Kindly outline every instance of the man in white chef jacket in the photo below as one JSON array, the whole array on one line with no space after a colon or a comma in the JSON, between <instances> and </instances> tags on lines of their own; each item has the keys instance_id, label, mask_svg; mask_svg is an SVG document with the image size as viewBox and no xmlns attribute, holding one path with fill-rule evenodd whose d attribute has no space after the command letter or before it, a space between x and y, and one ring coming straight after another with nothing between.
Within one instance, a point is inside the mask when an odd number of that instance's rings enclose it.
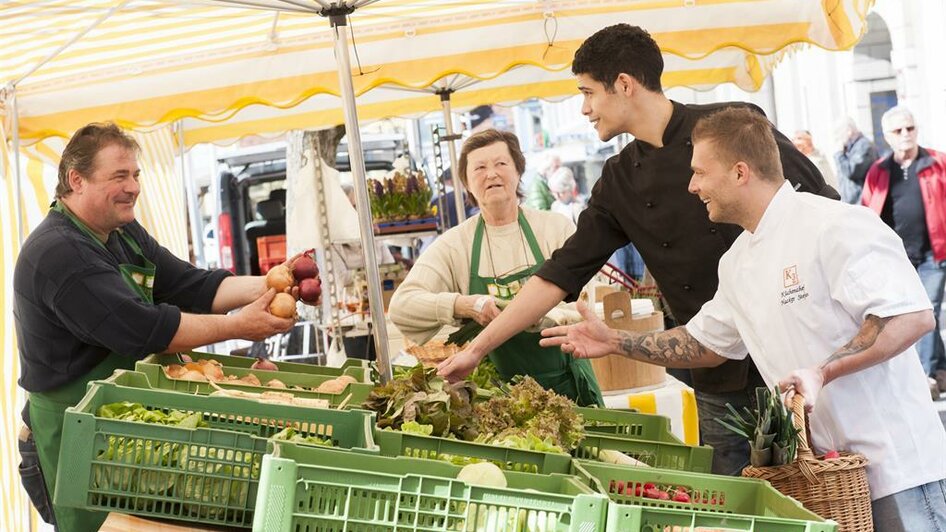
<instances>
[{"instance_id":1,"label":"man in white chef jacket","mask_svg":"<svg viewBox=\"0 0 946 532\"><path fill-rule=\"evenodd\" d=\"M759 114L734 107L700 120L693 131L692 176L688 190L705 205L711 221L737 224L746 229L719 262L719 291L687 325L663 332L643 334L610 329L586 307L580 306L586 321L576 325L545 329L542 346L559 346L578 357L597 357L619 352L638 360L674 368L709 367L750 355L768 384L792 393L804 394L810 414L811 439L817 451L846 450L864 454L871 461L867 467L876 531L942 531L946 525L946 432L925 389L925 375L912 345L934 325L930 301L896 234L867 209L793 190L783 175L770 123Z\"/></svg>"}]
</instances>

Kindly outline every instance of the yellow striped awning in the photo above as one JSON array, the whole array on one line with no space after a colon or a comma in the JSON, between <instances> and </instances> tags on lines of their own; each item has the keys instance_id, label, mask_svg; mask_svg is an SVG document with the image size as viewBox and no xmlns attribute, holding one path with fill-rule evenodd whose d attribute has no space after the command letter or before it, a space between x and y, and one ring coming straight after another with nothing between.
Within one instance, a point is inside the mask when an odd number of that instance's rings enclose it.
<instances>
[{"instance_id":1,"label":"yellow striped awning","mask_svg":"<svg viewBox=\"0 0 946 532\"><path fill-rule=\"evenodd\" d=\"M65 136L87 122L110 119L137 130L151 129L189 117L187 144L233 138L252 131L271 132L298 127L318 127L342 122L332 29L314 0L230 0L218 1L116 0L14 0L0 4L0 85L15 84L20 108L20 133L26 144L51 136ZM363 119L411 115L437 109L440 101L434 96L396 91L392 87L421 89L455 76L483 82L454 97L469 105L515 101L531 97L554 97L576 93L568 71L575 50L588 35L610 24L625 22L648 28L665 53L664 85L706 88L729 82L749 90L758 89L782 49L805 42L831 50L850 49L865 31L865 17L872 0L372 0L348 0L336 4L357 5L346 27L352 37L354 86Z\"/></svg>"}]
</instances>

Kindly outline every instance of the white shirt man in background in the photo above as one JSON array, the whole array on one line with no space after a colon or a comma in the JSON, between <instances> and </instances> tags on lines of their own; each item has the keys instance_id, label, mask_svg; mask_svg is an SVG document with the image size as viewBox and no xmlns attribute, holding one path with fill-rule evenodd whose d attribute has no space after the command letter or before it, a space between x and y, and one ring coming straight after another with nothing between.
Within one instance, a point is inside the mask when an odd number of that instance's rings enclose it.
<instances>
[{"instance_id":1,"label":"white shirt man in background","mask_svg":"<svg viewBox=\"0 0 946 532\"><path fill-rule=\"evenodd\" d=\"M936 531L946 522L946 433L924 388L925 378L912 344L934 326L930 301L896 234L865 209L795 191L784 178L770 124L762 117L745 109L729 109L700 120L692 134L693 150L690 192L700 197L712 221L738 224L745 229L719 263L719 291L687 325L659 333L641 334L608 329L585 305L578 305L586 321L575 326L550 328L543 332L542 346L558 346L577 357L596 357L614 353L669 367L709 367L751 355L767 385L779 385L790 400L794 393L804 394L810 413L810 436L817 451L844 450L865 454L876 529L886 531Z\"/></svg>"}]
</instances>

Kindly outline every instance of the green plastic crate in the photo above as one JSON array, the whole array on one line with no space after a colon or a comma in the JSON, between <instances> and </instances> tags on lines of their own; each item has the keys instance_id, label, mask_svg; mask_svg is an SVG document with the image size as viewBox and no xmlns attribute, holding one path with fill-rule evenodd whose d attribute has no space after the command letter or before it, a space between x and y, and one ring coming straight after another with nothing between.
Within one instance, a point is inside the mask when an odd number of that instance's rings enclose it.
<instances>
[{"instance_id":1,"label":"green plastic crate","mask_svg":"<svg viewBox=\"0 0 946 532\"><path fill-rule=\"evenodd\" d=\"M683 442L672 433L670 426L670 419L664 416L640 413L632 410L620 410L600 408L579 407L575 409L584 417L586 431L634 439L683 444Z\"/></svg>"},{"instance_id":2,"label":"green plastic crate","mask_svg":"<svg viewBox=\"0 0 946 532\"><path fill-rule=\"evenodd\" d=\"M366 361L349 357L341 367L330 367L312 364L273 361L279 369L279 373L295 373L317 375L326 375L334 377L348 374L364 383L370 383L370 370ZM249 369L256 359L252 357L234 356L194 351L186 352L194 361L206 358L215 359L227 368L242 368ZM145 363L162 365L175 364L182 364L179 353L160 353L150 355L143 359Z\"/></svg>"},{"instance_id":3,"label":"green plastic crate","mask_svg":"<svg viewBox=\"0 0 946 532\"><path fill-rule=\"evenodd\" d=\"M762 480L605 464L581 460L574 463L574 472L593 488L611 499L607 519L607 530L615 532L631 531L660 532L678 527L701 527L761 532L835 532L838 524L823 519L803 507L800 503L778 492L769 483ZM684 487L691 495L691 502L686 503L646 498L639 494L648 481L661 489Z\"/></svg>"},{"instance_id":4,"label":"green plastic crate","mask_svg":"<svg viewBox=\"0 0 946 532\"><path fill-rule=\"evenodd\" d=\"M412 434L390 430L376 430L375 439L380 448L380 455L391 457L402 456L435 460L442 454L447 454L467 458L473 458L491 462L505 470L529 473L550 474L570 474L572 458L567 454L557 454L501 447L452 439Z\"/></svg>"},{"instance_id":5,"label":"green plastic crate","mask_svg":"<svg viewBox=\"0 0 946 532\"><path fill-rule=\"evenodd\" d=\"M652 467L703 473L710 473L712 467L713 449L708 446L690 446L685 444L660 441L638 440L620 436L591 433L587 433L586 437L582 440L572 454L575 458L593 460L597 460L600 450L613 450L621 452Z\"/></svg>"},{"instance_id":6,"label":"green plastic crate","mask_svg":"<svg viewBox=\"0 0 946 532\"><path fill-rule=\"evenodd\" d=\"M343 411L270 404L235 398L198 396L148 389L142 374L120 370L108 380L91 383L87 394L77 406L67 409L63 429L63 445L54 497L56 504L93 510L111 511L240 527L250 527L258 486L259 470L271 436L286 426L292 426L305 434L328 438L340 449L358 448L366 455L377 448L373 440L374 413L359 411ZM129 400L154 409L202 412L210 428L195 429L99 418L94 415L100 405ZM329 452L343 454L330 448ZM122 452L130 448L136 452Z\"/></svg>"},{"instance_id":7,"label":"green plastic crate","mask_svg":"<svg viewBox=\"0 0 946 532\"><path fill-rule=\"evenodd\" d=\"M359 407L364 403L375 385L366 383L349 383L341 392L336 394L312 391L273 388L262 386L255 386L225 381L214 383L221 388L257 393L272 391L288 392L298 397L328 400L330 406L335 407L345 401L350 393L351 397L345 404L349 407ZM144 374L153 388L195 394L208 395L217 390L210 383L168 378L161 365L139 360L136 364L136 371ZM223 372L241 377L251 373L256 375L263 384L274 378L278 379L288 386L296 385L310 388L314 388L326 381L337 378L333 376L257 370L234 367L225 367Z\"/></svg>"},{"instance_id":8,"label":"green plastic crate","mask_svg":"<svg viewBox=\"0 0 946 532\"><path fill-rule=\"evenodd\" d=\"M444 462L414 459L367 456L280 443L263 461L256 515L253 524L254 532L318 531L440 531L445 530L603 532L608 500L573 477L561 475L540 475L506 472L507 489L470 485L455 479L461 468Z\"/></svg>"}]
</instances>

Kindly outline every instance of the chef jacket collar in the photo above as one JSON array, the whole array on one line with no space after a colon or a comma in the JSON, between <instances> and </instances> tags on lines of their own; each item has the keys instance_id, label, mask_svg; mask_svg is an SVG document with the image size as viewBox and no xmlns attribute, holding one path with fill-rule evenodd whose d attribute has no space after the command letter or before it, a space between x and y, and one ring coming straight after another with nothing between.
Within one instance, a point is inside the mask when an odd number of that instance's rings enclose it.
<instances>
[{"instance_id":1,"label":"chef jacket collar","mask_svg":"<svg viewBox=\"0 0 946 532\"><path fill-rule=\"evenodd\" d=\"M795 192L790 182L786 179L771 200L757 226L755 232L749 233L749 241L751 245L759 242L766 238L767 234L772 232L784 214L790 210L790 199Z\"/></svg>"}]
</instances>

